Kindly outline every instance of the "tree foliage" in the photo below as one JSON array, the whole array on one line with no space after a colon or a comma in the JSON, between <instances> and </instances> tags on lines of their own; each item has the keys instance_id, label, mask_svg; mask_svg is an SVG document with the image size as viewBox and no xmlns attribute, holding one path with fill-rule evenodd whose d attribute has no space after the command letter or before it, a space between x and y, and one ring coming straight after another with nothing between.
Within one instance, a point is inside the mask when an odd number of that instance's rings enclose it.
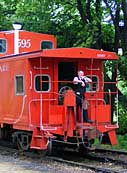
<instances>
[{"instance_id":1,"label":"tree foliage","mask_svg":"<svg viewBox=\"0 0 127 173\"><path fill-rule=\"evenodd\" d=\"M127 4L126 0L72 0L68 1L68 0L63 1L57 0L50 1L50 0L16 0L1 0L0 4L1 14L1 30L6 28L10 29L13 22L16 21L24 23L24 29L32 31L42 32L55 34L58 39L59 47L83 46L114 51L118 52L118 47L122 46L125 53L127 45L126 42L127 38L126 33L127 18ZM119 26L120 21L124 22L124 27Z\"/></svg>"}]
</instances>

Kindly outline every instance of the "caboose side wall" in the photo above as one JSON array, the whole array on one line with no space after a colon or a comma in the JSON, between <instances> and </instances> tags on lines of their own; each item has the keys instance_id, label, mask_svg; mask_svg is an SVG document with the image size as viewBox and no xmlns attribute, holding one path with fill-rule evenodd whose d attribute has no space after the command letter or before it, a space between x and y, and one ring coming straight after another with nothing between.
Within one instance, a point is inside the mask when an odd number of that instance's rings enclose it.
<instances>
[{"instance_id":1,"label":"caboose side wall","mask_svg":"<svg viewBox=\"0 0 127 173\"><path fill-rule=\"evenodd\" d=\"M44 34L40 33L36 33L32 32L22 31L24 32L20 32L19 37L19 52L30 52L38 50L41 50L41 42L44 41L51 41L53 44L53 48L56 48L56 38L52 35Z\"/></svg>"},{"instance_id":2,"label":"caboose side wall","mask_svg":"<svg viewBox=\"0 0 127 173\"><path fill-rule=\"evenodd\" d=\"M9 60L5 59L5 60L0 61L0 97L0 123L3 124L13 124L13 128L15 126L19 128L25 129L29 129L28 122L29 121L28 116L28 97L27 88L26 86L28 85L27 74L27 70L28 66L27 59L21 60ZM19 86L16 92L16 81L17 81L21 84L20 80L23 80L23 88L19 88ZM19 127L17 125L18 123Z\"/></svg>"},{"instance_id":3,"label":"caboose side wall","mask_svg":"<svg viewBox=\"0 0 127 173\"><path fill-rule=\"evenodd\" d=\"M19 31L19 53L26 52L30 52L34 51L41 50L41 42L44 41L51 41L53 44L53 48L56 48L56 39L53 35L38 33L25 31L21 30L23 31ZM0 50L0 56L0 57L8 55L13 55L14 53L14 32L16 31L9 31L7 32L0 32L0 39L2 39L6 40L6 51L2 53ZM1 51L2 48L0 48Z\"/></svg>"}]
</instances>

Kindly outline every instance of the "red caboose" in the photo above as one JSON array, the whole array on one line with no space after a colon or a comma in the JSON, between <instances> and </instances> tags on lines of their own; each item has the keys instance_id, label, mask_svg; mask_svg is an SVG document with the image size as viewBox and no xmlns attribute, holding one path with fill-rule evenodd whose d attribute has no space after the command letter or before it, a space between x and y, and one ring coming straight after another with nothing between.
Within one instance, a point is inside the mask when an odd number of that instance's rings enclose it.
<instances>
[{"instance_id":1,"label":"red caboose","mask_svg":"<svg viewBox=\"0 0 127 173\"><path fill-rule=\"evenodd\" d=\"M56 48L56 40L54 36L49 35L23 31L19 31L19 40L23 43L30 43L30 48L21 48L21 44L19 44L18 53L14 54L15 52L13 40L14 40L14 31L9 32L0 32L0 39L1 45L0 52L1 57L0 60L0 115L1 137L8 137L7 133L12 135L13 141L17 141L20 146L24 149L32 148L42 150L47 150L48 146L52 147L52 140L59 144L70 144L74 148L78 147L82 148L82 146L86 147L91 145L96 138L102 138L104 134L108 135L112 145L116 144L116 137L115 130L118 126L118 121L114 126L111 122L111 95L113 94L117 95L117 91L108 93L104 92L104 85L105 85L103 73L103 63L107 60L116 60L119 58L115 53L85 48ZM87 85L85 96L88 102L88 117L94 122L90 123L82 123L82 115L80 115L80 122L76 122L76 97L73 88L73 78L76 74L78 69L83 69L86 75L92 79L92 83ZM116 81L108 84L110 85L116 85ZM107 94L109 98L105 101L105 94ZM44 50L44 48L48 49L50 50ZM21 41L26 40L28 41Z\"/></svg>"}]
</instances>

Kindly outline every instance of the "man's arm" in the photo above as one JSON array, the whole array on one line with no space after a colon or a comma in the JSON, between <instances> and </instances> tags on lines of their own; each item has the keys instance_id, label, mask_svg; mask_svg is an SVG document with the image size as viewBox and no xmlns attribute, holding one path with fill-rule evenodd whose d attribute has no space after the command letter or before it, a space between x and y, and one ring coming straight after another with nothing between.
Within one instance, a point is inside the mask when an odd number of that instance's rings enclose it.
<instances>
[{"instance_id":1,"label":"man's arm","mask_svg":"<svg viewBox=\"0 0 127 173\"><path fill-rule=\"evenodd\" d=\"M82 86L86 86L85 85L83 81L78 79L78 77L74 77L73 82L74 84L78 84L79 82Z\"/></svg>"},{"instance_id":2,"label":"man's arm","mask_svg":"<svg viewBox=\"0 0 127 173\"><path fill-rule=\"evenodd\" d=\"M83 78L87 84L87 82L92 82L92 80L86 76L84 76Z\"/></svg>"}]
</instances>

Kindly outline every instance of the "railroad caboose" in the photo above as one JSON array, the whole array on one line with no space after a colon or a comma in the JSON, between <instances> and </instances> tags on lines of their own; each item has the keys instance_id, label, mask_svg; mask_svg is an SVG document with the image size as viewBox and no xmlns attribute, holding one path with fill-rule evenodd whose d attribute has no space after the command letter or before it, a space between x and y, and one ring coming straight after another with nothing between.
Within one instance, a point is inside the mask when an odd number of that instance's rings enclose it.
<instances>
[{"instance_id":1,"label":"railroad caboose","mask_svg":"<svg viewBox=\"0 0 127 173\"><path fill-rule=\"evenodd\" d=\"M22 149L27 149L29 148L41 150L47 150L51 151L53 142L63 146L67 144L73 148L90 148L95 138L102 139L105 134L107 134L112 145L117 144L115 131L118 127L118 122L112 125L111 118L111 97L113 93L117 97L117 89L113 92L105 92L104 89L105 84L112 85L117 85L116 81L109 83L104 82L104 69L103 65L105 61L117 60L118 56L114 53L101 50L97 50L88 48L56 48L56 38L52 35L30 32L19 30L18 47L15 43L15 31L0 32L0 116L1 138L7 138L11 136L14 142L17 142ZM86 76L90 77L92 79L92 83L87 84L85 96L88 102L88 115L92 123L84 123L82 120L82 112L80 112L80 121L76 122L76 98L73 83L73 78L79 69L84 70ZM108 94L108 99L104 96Z\"/></svg>"}]
</instances>

